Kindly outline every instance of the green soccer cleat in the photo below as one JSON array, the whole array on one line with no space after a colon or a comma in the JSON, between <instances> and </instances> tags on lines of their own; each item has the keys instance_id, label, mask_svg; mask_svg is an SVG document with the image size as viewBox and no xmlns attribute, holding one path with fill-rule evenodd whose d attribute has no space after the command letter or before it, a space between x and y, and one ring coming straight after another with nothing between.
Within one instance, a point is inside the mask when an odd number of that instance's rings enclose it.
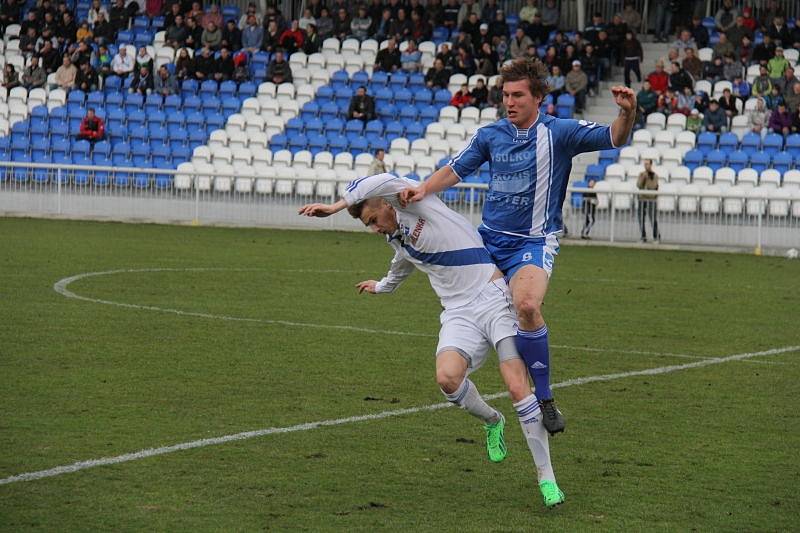
<instances>
[{"instance_id":1,"label":"green soccer cleat","mask_svg":"<svg viewBox=\"0 0 800 533\"><path fill-rule=\"evenodd\" d=\"M563 503L565 499L564 493L560 490L555 482L551 481L541 481L539 484L540 490L542 494L544 504L547 508L551 509Z\"/></svg>"},{"instance_id":2,"label":"green soccer cleat","mask_svg":"<svg viewBox=\"0 0 800 533\"><path fill-rule=\"evenodd\" d=\"M483 425L486 432L486 443L489 460L496 463L503 461L507 455L507 450L504 439L504 433L505 419L501 414L499 419L496 423Z\"/></svg>"}]
</instances>

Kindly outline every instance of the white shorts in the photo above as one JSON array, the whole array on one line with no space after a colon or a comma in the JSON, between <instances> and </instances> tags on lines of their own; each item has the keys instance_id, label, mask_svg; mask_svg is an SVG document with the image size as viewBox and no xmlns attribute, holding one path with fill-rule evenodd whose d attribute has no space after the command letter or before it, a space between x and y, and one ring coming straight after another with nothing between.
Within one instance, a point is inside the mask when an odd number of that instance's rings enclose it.
<instances>
[{"instance_id":1,"label":"white shorts","mask_svg":"<svg viewBox=\"0 0 800 533\"><path fill-rule=\"evenodd\" d=\"M517 318L508 286L504 278L498 278L486 284L483 290L469 304L456 308L444 310L440 316L441 327L436 355L448 349L458 352L468 361L470 372L478 369L485 361L488 354L503 339L516 336L517 330ZM505 350L498 355L501 361L520 358L513 347L509 350Z\"/></svg>"}]
</instances>

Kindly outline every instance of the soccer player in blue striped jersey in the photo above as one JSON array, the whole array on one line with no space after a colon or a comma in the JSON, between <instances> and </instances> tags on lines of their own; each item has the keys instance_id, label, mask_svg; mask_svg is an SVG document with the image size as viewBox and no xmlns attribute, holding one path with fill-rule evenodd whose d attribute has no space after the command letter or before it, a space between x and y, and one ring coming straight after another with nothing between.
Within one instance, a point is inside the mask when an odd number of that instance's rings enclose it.
<instances>
[{"instance_id":1,"label":"soccer player in blue striped jersey","mask_svg":"<svg viewBox=\"0 0 800 533\"><path fill-rule=\"evenodd\" d=\"M581 120L561 119L539 113L539 107L548 89L546 83L547 70L539 61L521 58L502 67L503 101L508 117L479 128L466 147L420 186L408 189L401 194L401 203L412 203L450 187L488 162L491 176L479 231L494 261L509 281L519 322L516 344L534 382L536 396L542 408L544 425L552 435L564 430L564 419L554 402L550 386L550 364L548 330L541 309L558 249L558 234L563 231L562 208L574 156L580 153L622 146L627 142L635 120L636 98L632 89L621 86L612 87L611 92L621 113L609 127Z\"/></svg>"}]
</instances>

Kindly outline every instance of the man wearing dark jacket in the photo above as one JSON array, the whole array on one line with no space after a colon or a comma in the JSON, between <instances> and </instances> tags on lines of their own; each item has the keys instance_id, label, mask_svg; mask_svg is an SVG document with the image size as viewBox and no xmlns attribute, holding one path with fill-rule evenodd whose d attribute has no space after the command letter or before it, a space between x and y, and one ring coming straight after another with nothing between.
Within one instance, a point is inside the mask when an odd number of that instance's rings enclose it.
<instances>
[{"instance_id":1,"label":"man wearing dark jacket","mask_svg":"<svg viewBox=\"0 0 800 533\"><path fill-rule=\"evenodd\" d=\"M270 81L278 85L286 82L291 83L293 79L291 68L288 62L284 58L284 52L279 49L270 63L267 72L267 81Z\"/></svg>"},{"instance_id":2,"label":"man wearing dark jacket","mask_svg":"<svg viewBox=\"0 0 800 533\"><path fill-rule=\"evenodd\" d=\"M348 111L348 120L356 119L361 120L365 123L375 118L375 108L373 98L366 94L366 87L362 86L357 89L356 93L351 99Z\"/></svg>"},{"instance_id":3,"label":"man wearing dark jacket","mask_svg":"<svg viewBox=\"0 0 800 533\"><path fill-rule=\"evenodd\" d=\"M380 70L389 73L393 72L401 67L400 54L394 39L389 39L387 47L379 51L376 57L375 70Z\"/></svg>"},{"instance_id":4,"label":"man wearing dark jacket","mask_svg":"<svg viewBox=\"0 0 800 533\"><path fill-rule=\"evenodd\" d=\"M680 66L678 62L672 62L672 71L669 77L669 87L670 89L682 94L685 87L692 89L694 84L694 81L690 75Z\"/></svg>"},{"instance_id":5,"label":"man wearing dark jacket","mask_svg":"<svg viewBox=\"0 0 800 533\"><path fill-rule=\"evenodd\" d=\"M449 82L450 72L446 69L442 60L437 58L434 62L434 64L428 71L425 77L426 85L432 89L447 89Z\"/></svg>"}]
</instances>

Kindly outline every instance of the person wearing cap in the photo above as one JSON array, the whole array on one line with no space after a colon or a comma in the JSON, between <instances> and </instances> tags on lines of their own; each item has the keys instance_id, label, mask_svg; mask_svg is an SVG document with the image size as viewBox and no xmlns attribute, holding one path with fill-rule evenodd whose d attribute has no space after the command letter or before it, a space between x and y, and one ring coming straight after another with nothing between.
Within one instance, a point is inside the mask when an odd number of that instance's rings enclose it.
<instances>
[{"instance_id":1,"label":"person wearing cap","mask_svg":"<svg viewBox=\"0 0 800 533\"><path fill-rule=\"evenodd\" d=\"M579 60L572 61L572 68L565 78L565 91L570 94L575 98L575 111L581 113L585 107L586 91L588 84L588 78L585 72L581 69L581 64Z\"/></svg>"},{"instance_id":2,"label":"person wearing cap","mask_svg":"<svg viewBox=\"0 0 800 533\"><path fill-rule=\"evenodd\" d=\"M713 99L709 102L709 106L704 114L703 125L704 130L710 132L718 134L727 130L727 118L725 112L721 109L717 100Z\"/></svg>"},{"instance_id":3,"label":"person wearing cap","mask_svg":"<svg viewBox=\"0 0 800 533\"><path fill-rule=\"evenodd\" d=\"M375 118L375 106L373 98L367 94L365 86L359 86L355 94L351 99L348 111L348 120L361 120L365 123Z\"/></svg>"},{"instance_id":4,"label":"person wearing cap","mask_svg":"<svg viewBox=\"0 0 800 533\"><path fill-rule=\"evenodd\" d=\"M690 111L686 121L686 129L696 134L701 131L703 122L703 118L697 108L692 108Z\"/></svg>"},{"instance_id":5,"label":"person wearing cap","mask_svg":"<svg viewBox=\"0 0 800 533\"><path fill-rule=\"evenodd\" d=\"M775 82L782 78L786 69L790 67L790 63L784 56L782 47L776 47L774 57L767 62L768 76Z\"/></svg>"}]
</instances>

